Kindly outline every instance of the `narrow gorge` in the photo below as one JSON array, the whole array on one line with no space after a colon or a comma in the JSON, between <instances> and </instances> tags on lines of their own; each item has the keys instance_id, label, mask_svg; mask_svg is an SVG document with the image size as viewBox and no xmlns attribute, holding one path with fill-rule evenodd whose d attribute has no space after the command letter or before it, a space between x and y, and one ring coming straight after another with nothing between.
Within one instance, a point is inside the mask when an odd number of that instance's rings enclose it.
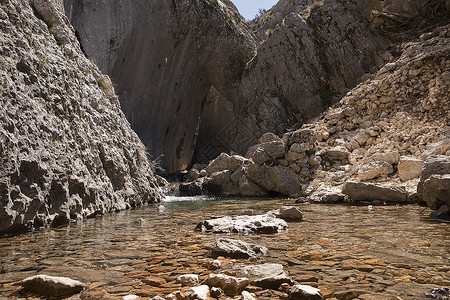
<instances>
[{"instance_id":1,"label":"narrow gorge","mask_svg":"<svg viewBox=\"0 0 450 300\"><path fill-rule=\"evenodd\" d=\"M232 0L0 0L0 299L151 299L155 300L258 299L447 299L450 295L449 259L450 179L450 0L281 0L249 21L243 18Z\"/></svg>"}]
</instances>

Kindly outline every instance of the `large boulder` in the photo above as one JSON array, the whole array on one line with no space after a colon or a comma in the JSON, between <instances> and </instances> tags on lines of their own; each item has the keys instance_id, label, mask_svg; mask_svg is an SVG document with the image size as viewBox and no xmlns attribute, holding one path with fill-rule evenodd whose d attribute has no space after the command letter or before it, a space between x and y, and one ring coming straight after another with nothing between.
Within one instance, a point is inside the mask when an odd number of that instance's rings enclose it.
<instances>
[{"instance_id":1,"label":"large boulder","mask_svg":"<svg viewBox=\"0 0 450 300\"><path fill-rule=\"evenodd\" d=\"M385 176L390 174L394 172L393 166L389 163L384 161L376 161L378 162L373 162L367 163L360 167L358 171L358 178L362 181L373 179L380 176Z\"/></svg>"},{"instance_id":2,"label":"large boulder","mask_svg":"<svg viewBox=\"0 0 450 300\"><path fill-rule=\"evenodd\" d=\"M247 243L239 240L230 239L226 238L221 238L216 241L211 253L214 257L223 256L233 258L245 258L263 256L267 256L268 250L266 247L254 244Z\"/></svg>"},{"instance_id":3,"label":"large boulder","mask_svg":"<svg viewBox=\"0 0 450 300\"><path fill-rule=\"evenodd\" d=\"M421 173L422 173L423 161L419 159L413 157L409 157L403 156L400 159L398 166L398 170L399 176L402 181L405 181L420 177Z\"/></svg>"},{"instance_id":4,"label":"large boulder","mask_svg":"<svg viewBox=\"0 0 450 300\"><path fill-rule=\"evenodd\" d=\"M203 187L209 192L214 195L219 196L226 196L237 195L239 192L239 187L237 183L232 182L231 178L232 172L228 170L225 170L213 173L210 177L206 178L203 183Z\"/></svg>"},{"instance_id":5,"label":"large boulder","mask_svg":"<svg viewBox=\"0 0 450 300\"><path fill-rule=\"evenodd\" d=\"M288 226L285 220L277 218L272 215L258 215L250 216L245 215L241 216L229 216L203 221L197 225L196 230L205 231L216 233L236 233L240 234L261 233L278 233L287 230Z\"/></svg>"},{"instance_id":6,"label":"large boulder","mask_svg":"<svg viewBox=\"0 0 450 300\"><path fill-rule=\"evenodd\" d=\"M307 198L310 202L319 203L336 203L343 202L344 200L345 195L342 193L342 189L338 187L329 186L323 185L321 185L309 195L308 194Z\"/></svg>"},{"instance_id":7,"label":"large boulder","mask_svg":"<svg viewBox=\"0 0 450 300\"><path fill-rule=\"evenodd\" d=\"M265 190L271 192L289 196L295 196L301 193L302 188L297 175L289 168L281 166L269 167L271 166L262 166L255 164L250 164L247 169L247 177Z\"/></svg>"},{"instance_id":8,"label":"large boulder","mask_svg":"<svg viewBox=\"0 0 450 300\"><path fill-rule=\"evenodd\" d=\"M420 180L417 187L417 192L420 198L424 200L424 182L433 175L441 175L450 174L450 157L445 155L434 155L428 157L425 161L423 166L422 173Z\"/></svg>"},{"instance_id":9,"label":"large boulder","mask_svg":"<svg viewBox=\"0 0 450 300\"><path fill-rule=\"evenodd\" d=\"M225 153L221 153L217 158L210 162L210 164L205 168L206 172L206 175L209 176L213 173L227 170L231 172L232 173L238 169L238 168L242 167L246 160L246 159L240 156L236 155L231 156Z\"/></svg>"},{"instance_id":10,"label":"large boulder","mask_svg":"<svg viewBox=\"0 0 450 300\"><path fill-rule=\"evenodd\" d=\"M423 199L427 204L430 208L436 210L445 205L450 208L450 172L449 174L439 175L434 174L424 181L423 186Z\"/></svg>"},{"instance_id":11,"label":"large boulder","mask_svg":"<svg viewBox=\"0 0 450 300\"><path fill-rule=\"evenodd\" d=\"M252 196L257 197L266 196L267 194L268 193L255 183L247 178L248 177L244 175L239 178L239 192L241 196Z\"/></svg>"},{"instance_id":12,"label":"large boulder","mask_svg":"<svg viewBox=\"0 0 450 300\"><path fill-rule=\"evenodd\" d=\"M348 196L351 200L356 201L370 201L379 200L388 202L407 203L408 193L404 187L392 186L388 185L374 184L358 182L346 182L343 188L342 193Z\"/></svg>"},{"instance_id":13,"label":"large boulder","mask_svg":"<svg viewBox=\"0 0 450 300\"><path fill-rule=\"evenodd\" d=\"M57 277L45 275L34 275L36 276L29 277L21 281L20 283L25 289L38 294L48 297L58 297L65 296L81 292L82 290L86 288L86 285L78 281L69 278L61 277Z\"/></svg>"}]
</instances>

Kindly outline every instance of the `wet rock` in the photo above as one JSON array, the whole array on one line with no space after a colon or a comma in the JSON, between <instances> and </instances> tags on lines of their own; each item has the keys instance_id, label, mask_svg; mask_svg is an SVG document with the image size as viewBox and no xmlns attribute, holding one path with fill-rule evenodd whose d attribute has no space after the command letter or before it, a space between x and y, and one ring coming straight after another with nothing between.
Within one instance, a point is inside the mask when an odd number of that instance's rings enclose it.
<instances>
[{"instance_id":1,"label":"wet rock","mask_svg":"<svg viewBox=\"0 0 450 300\"><path fill-rule=\"evenodd\" d=\"M140 299L139 296L135 295L129 295L125 296L121 299L124 300L138 300ZM154 299L153 297L152 299Z\"/></svg>"},{"instance_id":2,"label":"wet rock","mask_svg":"<svg viewBox=\"0 0 450 300\"><path fill-rule=\"evenodd\" d=\"M188 300L207 300L210 296L210 290L208 285L202 285L198 286L192 287L186 291L185 295L185 299Z\"/></svg>"},{"instance_id":3,"label":"wet rock","mask_svg":"<svg viewBox=\"0 0 450 300\"><path fill-rule=\"evenodd\" d=\"M424 182L428 179L433 175L441 175L450 174L450 161L449 156L441 155L437 155L435 156L431 156L426 159L423 166L422 173L417 189L418 194L421 199L425 199L424 190ZM438 209L437 205L431 201L429 205L431 205L433 209Z\"/></svg>"},{"instance_id":4,"label":"wet rock","mask_svg":"<svg viewBox=\"0 0 450 300\"><path fill-rule=\"evenodd\" d=\"M228 216L215 219L212 219L201 222L197 225L196 229L202 231L207 231L215 233L237 233L241 234L260 233L275 233L285 231L288 227L287 222L271 215L255 215L253 216Z\"/></svg>"},{"instance_id":5,"label":"wet rock","mask_svg":"<svg viewBox=\"0 0 450 300\"><path fill-rule=\"evenodd\" d=\"M176 280L177 283L180 283L187 286L190 285L195 285L199 283L199 279L198 275L192 274L182 274L184 275L179 275Z\"/></svg>"},{"instance_id":6,"label":"wet rock","mask_svg":"<svg viewBox=\"0 0 450 300\"><path fill-rule=\"evenodd\" d=\"M343 188L342 193L348 196L351 200L356 201L370 201L379 200L383 201L392 202L406 203L408 194L404 187L393 186L389 185L374 184L357 182L346 182Z\"/></svg>"},{"instance_id":7,"label":"wet rock","mask_svg":"<svg viewBox=\"0 0 450 300\"><path fill-rule=\"evenodd\" d=\"M299 208L294 206L282 206L281 208L274 210L268 212L267 214L271 214L278 218L280 218L288 222L298 222L302 221L303 217L303 215Z\"/></svg>"},{"instance_id":8,"label":"wet rock","mask_svg":"<svg viewBox=\"0 0 450 300\"><path fill-rule=\"evenodd\" d=\"M284 195L293 196L300 194L302 189L298 177L290 168L279 166L272 167L266 166L262 166L255 164L250 164L248 167L246 176L265 190L269 192L272 192Z\"/></svg>"},{"instance_id":9,"label":"wet rock","mask_svg":"<svg viewBox=\"0 0 450 300\"><path fill-rule=\"evenodd\" d=\"M446 287L442 287L440 288L436 288L430 291L425 293L425 296L436 299L441 300L442 298L442 300L450 298L450 289Z\"/></svg>"},{"instance_id":10,"label":"wet rock","mask_svg":"<svg viewBox=\"0 0 450 300\"><path fill-rule=\"evenodd\" d=\"M225 267L221 272L231 272L236 274L236 276L242 276L248 278L253 286L255 286L267 289L278 289L280 285L284 283L293 284L293 281L289 278L287 274L284 270L283 265L274 263L265 263L267 264L251 265L233 265Z\"/></svg>"},{"instance_id":11,"label":"wet rock","mask_svg":"<svg viewBox=\"0 0 450 300\"><path fill-rule=\"evenodd\" d=\"M167 186L169 183L166 179L161 176L157 175L155 175L155 176L157 183L158 186L161 187Z\"/></svg>"},{"instance_id":12,"label":"wet rock","mask_svg":"<svg viewBox=\"0 0 450 300\"><path fill-rule=\"evenodd\" d=\"M192 181L194 182L182 183L178 186L178 195L182 197L185 196L189 197L190 196L195 196L202 195L204 194L203 187L202 183L197 181Z\"/></svg>"},{"instance_id":13,"label":"wet rock","mask_svg":"<svg viewBox=\"0 0 450 300\"><path fill-rule=\"evenodd\" d=\"M412 157L401 156L400 159L398 166L398 170L399 176L402 181L405 181L420 177L421 173L422 173L423 161L419 159Z\"/></svg>"},{"instance_id":14,"label":"wet rock","mask_svg":"<svg viewBox=\"0 0 450 300\"><path fill-rule=\"evenodd\" d=\"M37 275L35 276L29 277L21 281L21 285L26 289L30 291L44 296L51 297L56 297L78 293L85 289L86 285L78 281L69 278L61 277L56 277L45 275Z\"/></svg>"},{"instance_id":15,"label":"wet rock","mask_svg":"<svg viewBox=\"0 0 450 300\"><path fill-rule=\"evenodd\" d=\"M249 283L250 282L248 278L240 277L235 277L223 274L211 274L206 278L205 282L208 286L213 287L218 287L222 289L226 294L232 297L242 292Z\"/></svg>"},{"instance_id":16,"label":"wet rock","mask_svg":"<svg viewBox=\"0 0 450 300\"><path fill-rule=\"evenodd\" d=\"M321 185L306 198L311 202L318 203L336 203L343 202L345 196L342 192L342 188L336 187Z\"/></svg>"},{"instance_id":17,"label":"wet rock","mask_svg":"<svg viewBox=\"0 0 450 300\"><path fill-rule=\"evenodd\" d=\"M450 220L450 206L446 205L442 205L439 209L433 212L430 216L433 218L444 220Z\"/></svg>"},{"instance_id":18,"label":"wet rock","mask_svg":"<svg viewBox=\"0 0 450 300\"><path fill-rule=\"evenodd\" d=\"M219 256L223 256L233 258L245 258L263 256L268 256L268 250L266 247L258 245L248 243L238 240L229 239L225 238L219 238L216 242L212 251L212 255L216 257Z\"/></svg>"},{"instance_id":19,"label":"wet rock","mask_svg":"<svg viewBox=\"0 0 450 300\"><path fill-rule=\"evenodd\" d=\"M296 300L319 300L324 299L321 294L319 289L313 287L308 285L293 285L290 290L289 299Z\"/></svg>"}]
</instances>

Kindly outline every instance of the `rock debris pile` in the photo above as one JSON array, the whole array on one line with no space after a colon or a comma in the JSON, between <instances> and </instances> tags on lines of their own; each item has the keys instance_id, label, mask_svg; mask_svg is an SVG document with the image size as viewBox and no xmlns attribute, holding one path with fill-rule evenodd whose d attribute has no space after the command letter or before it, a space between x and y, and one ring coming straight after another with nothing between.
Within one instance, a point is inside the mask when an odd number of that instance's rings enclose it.
<instances>
[{"instance_id":1,"label":"rock debris pile","mask_svg":"<svg viewBox=\"0 0 450 300\"><path fill-rule=\"evenodd\" d=\"M271 195L302 196L303 201L331 203L346 201L365 201L379 204L386 202L413 203L424 199L433 210L449 204L448 165L450 150L450 102L448 98L450 91L450 43L450 29L448 25L434 30L435 35L422 34L420 41L407 43L403 47L401 56L393 62L387 64L374 75L354 88L338 103L328 110L317 120L303 126L299 129L285 134L280 138L271 133L264 134L257 145L250 147L245 157L222 154L207 166L197 165L187 174L187 181L192 181L191 185L199 186L216 195L233 195L252 196Z\"/></svg>"}]
</instances>

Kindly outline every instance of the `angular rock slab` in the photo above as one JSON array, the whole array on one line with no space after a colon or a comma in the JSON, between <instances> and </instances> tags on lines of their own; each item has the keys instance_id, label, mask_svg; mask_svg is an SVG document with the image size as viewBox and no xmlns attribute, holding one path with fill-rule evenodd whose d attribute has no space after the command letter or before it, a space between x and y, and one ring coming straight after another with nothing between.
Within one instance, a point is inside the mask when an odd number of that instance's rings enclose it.
<instances>
[{"instance_id":1,"label":"angular rock slab","mask_svg":"<svg viewBox=\"0 0 450 300\"><path fill-rule=\"evenodd\" d=\"M281 284L286 283L293 285L295 283L289 278L287 274L284 270L283 265L274 263L265 263L267 264L251 265L233 265L229 267L225 267L221 272L226 272L230 271L236 274L236 276L247 277L250 279L252 285L257 286L268 289L278 289Z\"/></svg>"},{"instance_id":2,"label":"angular rock slab","mask_svg":"<svg viewBox=\"0 0 450 300\"><path fill-rule=\"evenodd\" d=\"M268 250L266 247L258 245L248 243L238 240L223 238L219 238L216 242L214 247L211 253L214 257L223 256L233 258L245 258L261 256L268 256Z\"/></svg>"},{"instance_id":3,"label":"angular rock slab","mask_svg":"<svg viewBox=\"0 0 450 300\"><path fill-rule=\"evenodd\" d=\"M303 215L299 208L298 208L294 206L282 206L281 208L271 211L268 212L268 214L273 214L275 217L280 218L288 222L299 222L303 220Z\"/></svg>"},{"instance_id":4,"label":"angular rock slab","mask_svg":"<svg viewBox=\"0 0 450 300\"><path fill-rule=\"evenodd\" d=\"M433 175L441 175L450 174L450 157L443 155L435 155L427 158L424 163L419 183L417 187L417 192L419 197L423 198L424 188L424 183L427 179ZM432 204L433 207L438 207Z\"/></svg>"},{"instance_id":5,"label":"angular rock slab","mask_svg":"<svg viewBox=\"0 0 450 300\"><path fill-rule=\"evenodd\" d=\"M235 277L223 274L210 274L204 282L210 287L216 287L220 288L228 295L232 297L242 292L246 286L248 286L250 282L248 278L242 277Z\"/></svg>"},{"instance_id":6,"label":"angular rock slab","mask_svg":"<svg viewBox=\"0 0 450 300\"><path fill-rule=\"evenodd\" d=\"M52 297L56 297L78 293L82 291L86 286L82 283L78 281L68 278L62 277L56 277L45 275L34 275L36 276L29 277L21 281L21 286L30 291L44 296Z\"/></svg>"},{"instance_id":7,"label":"angular rock slab","mask_svg":"<svg viewBox=\"0 0 450 300\"><path fill-rule=\"evenodd\" d=\"M205 300L210 299L210 290L208 286L209 285L199 285L201 286L196 286L191 288L186 291L185 295L185 299L188 300Z\"/></svg>"},{"instance_id":8,"label":"angular rock slab","mask_svg":"<svg viewBox=\"0 0 450 300\"><path fill-rule=\"evenodd\" d=\"M319 300L324 299L321 294L319 289L313 287L308 285L295 285L291 288L290 292L289 299L296 300Z\"/></svg>"},{"instance_id":9,"label":"angular rock slab","mask_svg":"<svg viewBox=\"0 0 450 300\"><path fill-rule=\"evenodd\" d=\"M395 202L406 203L408 195L407 191L404 187L392 186L375 184L356 182L346 182L343 188L342 193L347 195L351 200L356 201L369 201L378 200L390 202Z\"/></svg>"},{"instance_id":10,"label":"angular rock slab","mask_svg":"<svg viewBox=\"0 0 450 300\"><path fill-rule=\"evenodd\" d=\"M285 231L289 228L285 220L277 218L272 215L266 215L258 215L250 216L246 215L238 216L227 216L215 219L206 220L198 223L196 229L202 231L206 231L216 233L236 233L240 234L263 233L277 233Z\"/></svg>"}]
</instances>

